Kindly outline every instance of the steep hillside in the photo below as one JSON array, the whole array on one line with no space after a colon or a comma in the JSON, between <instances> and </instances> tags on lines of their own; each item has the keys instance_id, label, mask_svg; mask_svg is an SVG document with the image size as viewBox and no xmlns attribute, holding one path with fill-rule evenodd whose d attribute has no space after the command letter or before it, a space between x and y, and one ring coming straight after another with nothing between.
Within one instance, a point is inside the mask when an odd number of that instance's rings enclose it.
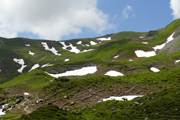
<instances>
[{"instance_id":1,"label":"steep hillside","mask_svg":"<svg viewBox=\"0 0 180 120\"><path fill-rule=\"evenodd\" d=\"M1 95L0 104L2 108L0 111L0 115L4 115L2 119L8 118L9 119L50 119L98 119L152 119L179 119L179 96L180 74L180 68L179 64L180 60L179 44L180 40L180 18L173 22L164 28L147 32L122 32L103 36L95 38L76 39L64 41L58 41L36 40L21 38L5 39L7 38L0 38L0 81ZM103 101L110 98L121 100L121 101L112 100L104 102ZM128 102L130 96L133 99ZM168 108L171 104L172 108Z\"/></svg>"}]
</instances>

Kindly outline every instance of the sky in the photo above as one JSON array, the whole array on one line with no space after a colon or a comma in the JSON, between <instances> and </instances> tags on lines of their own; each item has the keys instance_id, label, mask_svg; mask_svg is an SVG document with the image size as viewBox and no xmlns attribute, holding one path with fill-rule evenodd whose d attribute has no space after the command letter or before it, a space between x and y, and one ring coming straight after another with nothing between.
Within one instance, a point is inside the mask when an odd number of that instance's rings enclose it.
<instances>
[{"instance_id":1,"label":"sky","mask_svg":"<svg viewBox=\"0 0 180 120\"><path fill-rule=\"evenodd\" d=\"M60 40L96 37L118 32L125 31L147 32L151 30L156 30L164 27L169 24L174 20L180 18L180 0L0 0L0 37L11 38L17 37L21 37L35 39Z\"/></svg>"}]
</instances>

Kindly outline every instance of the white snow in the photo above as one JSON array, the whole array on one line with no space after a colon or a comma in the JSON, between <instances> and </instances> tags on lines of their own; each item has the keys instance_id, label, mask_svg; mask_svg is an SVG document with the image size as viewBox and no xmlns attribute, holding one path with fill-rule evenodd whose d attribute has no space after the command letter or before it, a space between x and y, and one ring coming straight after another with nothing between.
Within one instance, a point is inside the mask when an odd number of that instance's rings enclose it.
<instances>
[{"instance_id":1,"label":"white snow","mask_svg":"<svg viewBox=\"0 0 180 120\"><path fill-rule=\"evenodd\" d=\"M85 46L89 46L89 44L85 44Z\"/></svg>"},{"instance_id":2,"label":"white snow","mask_svg":"<svg viewBox=\"0 0 180 120\"><path fill-rule=\"evenodd\" d=\"M123 76L125 75L121 73L113 70L108 71L105 75L112 76Z\"/></svg>"},{"instance_id":3,"label":"white snow","mask_svg":"<svg viewBox=\"0 0 180 120\"><path fill-rule=\"evenodd\" d=\"M29 93L27 92L25 92L24 95L29 95Z\"/></svg>"},{"instance_id":4,"label":"white snow","mask_svg":"<svg viewBox=\"0 0 180 120\"><path fill-rule=\"evenodd\" d=\"M87 52L95 50L96 49L90 49L88 50L84 50L79 53Z\"/></svg>"},{"instance_id":5,"label":"white snow","mask_svg":"<svg viewBox=\"0 0 180 120\"><path fill-rule=\"evenodd\" d=\"M86 52L94 50L95 49L92 49L81 51L78 49L76 48L78 47L73 46L70 42L70 45L66 45L65 42L59 42L64 46L62 48L71 52L73 52L77 54L78 53ZM71 47L71 50L66 49L69 47Z\"/></svg>"},{"instance_id":6,"label":"white snow","mask_svg":"<svg viewBox=\"0 0 180 120\"><path fill-rule=\"evenodd\" d=\"M159 72L160 70L154 67L151 67L150 70L154 72Z\"/></svg>"},{"instance_id":7,"label":"white snow","mask_svg":"<svg viewBox=\"0 0 180 120\"><path fill-rule=\"evenodd\" d=\"M156 45L155 47L152 48L156 51L157 49L161 49L167 44L165 43L164 43L160 45Z\"/></svg>"},{"instance_id":8,"label":"white snow","mask_svg":"<svg viewBox=\"0 0 180 120\"><path fill-rule=\"evenodd\" d=\"M166 44L167 43L171 41L174 40L173 36L175 33L176 32L172 33L167 39L167 40Z\"/></svg>"},{"instance_id":9,"label":"white snow","mask_svg":"<svg viewBox=\"0 0 180 120\"><path fill-rule=\"evenodd\" d=\"M180 62L180 60L175 60L175 64L179 62Z\"/></svg>"},{"instance_id":10,"label":"white snow","mask_svg":"<svg viewBox=\"0 0 180 120\"><path fill-rule=\"evenodd\" d=\"M111 37L107 37L109 38L97 38L97 40L105 41L110 40L111 40Z\"/></svg>"},{"instance_id":11,"label":"white snow","mask_svg":"<svg viewBox=\"0 0 180 120\"><path fill-rule=\"evenodd\" d=\"M13 60L17 63L21 65L21 68L17 70L18 72L22 73L23 69L28 66L26 65L25 64L25 63L23 59L19 59L15 58Z\"/></svg>"},{"instance_id":12,"label":"white snow","mask_svg":"<svg viewBox=\"0 0 180 120\"><path fill-rule=\"evenodd\" d=\"M66 62L70 60L71 59L65 59L64 61Z\"/></svg>"},{"instance_id":13,"label":"white snow","mask_svg":"<svg viewBox=\"0 0 180 120\"><path fill-rule=\"evenodd\" d=\"M35 53L30 51L29 50L29 54L33 56Z\"/></svg>"},{"instance_id":14,"label":"white snow","mask_svg":"<svg viewBox=\"0 0 180 120\"><path fill-rule=\"evenodd\" d=\"M29 71L29 72L41 66L39 64L35 64Z\"/></svg>"},{"instance_id":15,"label":"white snow","mask_svg":"<svg viewBox=\"0 0 180 120\"><path fill-rule=\"evenodd\" d=\"M41 66L42 67L52 66L54 64L50 64L48 63Z\"/></svg>"},{"instance_id":16,"label":"white snow","mask_svg":"<svg viewBox=\"0 0 180 120\"><path fill-rule=\"evenodd\" d=\"M69 71L64 72L66 73L52 74L45 72L48 74L52 76L57 78L63 76L81 76L89 74L92 74L96 72L97 71L97 67L95 66L92 66L88 67L84 67L80 69Z\"/></svg>"},{"instance_id":17,"label":"white snow","mask_svg":"<svg viewBox=\"0 0 180 120\"><path fill-rule=\"evenodd\" d=\"M173 40L174 40L173 36L175 32L171 34L167 39L166 43L164 43L160 45L158 45L152 48L156 51L158 49L162 49L166 44Z\"/></svg>"},{"instance_id":18,"label":"white snow","mask_svg":"<svg viewBox=\"0 0 180 120\"><path fill-rule=\"evenodd\" d=\"M81 45L82 43L82 41L78 41L77 44Z\"/></svg>"},{"instance_id":19,"label":"white snow","mask_svg":"<svg viewBox=\"0 0 180 120\"><path fill-rule=\"evenodd\" d=\"M66 45L65 42L59 42L64 46L62 48L71 52L77 53L81 53L80 52L79 48L78 50L77 47L73 46L70 42L70 45ZM71 47L71 50L66 49L69 47Z\"/></svg>"},{"instance_id":20,"label":"white snow","mask_svg":"<svg viewBox=\"0 0 180 120\"><path fill-rule=\"evenodd\" d=\"M46 42L41 42L41 43L45 49L45 50L49 50L50 51L56 55L60 56L62 54L59 54L57 50L53 47L50 49Z\"/></svg>"},{"instance_id":21,"label":"white snow","mask_svg":"<svg viewBox=\"0 0 180 120\"><path fill-rule=\"evenodd\" d=\"M139 36L140 39L145 38L143 36Z\"/></svg>"},{"instance_id":22,"label":"white snow","mask_svg":"<svg viewBox=\"0 0 180 120\"><path fill-rule=\"evenodd\" d=\"M122 96L120 97L112 96L108 98L107 98L100 99L102 100L98 102L105 101L112 100L125 101L122 99L133 100L135 98L144 96L142 95L129 95L127 96Z\"/></svg>"},{"instance_id":23,"label":"white snow","mask_svg":"<svg viewBox=\"0 0 180 120\"><path fill-rule=\"evenodd\" d=\"M25 44L25 46L29 47L31 45L29 44Z\"/></svg>"},{"instance_id":24,"label":"white snow","mask_svg":"<svg viewBox=\"0 0 180 120\"><path fill-rule=\"evenodd\" d=\"M148 44L148 42L141 42L144 44Z\"/></svg>"},{"instance_id":25,"label":"white snow","mask_svg":"<svg viewBox=\"0 0 180 120\"><path fill-rule=\"evenodd\" d=\"M90 41L90 44L93 45L97 45L97 43L93 41Z\"/></svg>"},{"instance_id":26,"label":"white snow","mask_svg":"<svg viewBox=\"0 0 180 120\"><path fill-rule=\"evenodd\" d=\"M113 58L118 58L120 56L118 55Z\"/></svg>"},{"instance_id":27,"label":"white snow","mask_svg":"<svg viewBox=\"0 0 180 120\"><path fill-rule=\"evenodd\" d=\"M4 110L2 109L8 106L8 104L5 104L1 106L3 107L0 109L0 116L2 116L6 114L6 111L3 112L2 110Z\"/></svg>"},{"instance_id":28,"label":"white snow","mask_svg":"<svg viewBox=\"0 0 180 120\"><path fill-rule=\"evenodd\" d=\"M148 51L146 52L142 50L136 50L135 53L137 57L148 57L155 56L156 55L155 51Z\"/></svg>"}]
</instances>

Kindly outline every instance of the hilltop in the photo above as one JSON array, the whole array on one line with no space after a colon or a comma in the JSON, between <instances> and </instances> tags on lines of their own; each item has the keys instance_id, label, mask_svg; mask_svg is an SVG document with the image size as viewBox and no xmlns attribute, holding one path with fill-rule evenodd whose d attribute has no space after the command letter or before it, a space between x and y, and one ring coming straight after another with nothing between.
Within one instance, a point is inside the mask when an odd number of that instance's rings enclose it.
<instances>
[{"instance_id":1,"label":"hilltop","mask_svg":"<svg viewBox=\"0 0 180 120\"><path fill-rule=\"evenodd\" d=\"M1 92L0 101L2 108L2 114L6 114L2 119L10 118L25 119L73 119L114 119L179 119L179 102L180 69L179 65L180 59L180 19L177 19L164 28L147 32L123 32L92 38L77 39L62 41L57 41L37 40L22 38L14 38L12 39L0 38L0 82ZM103 101L110 97L122 101L113 100ZM128 101L129 97L133 97L134 95L135 99Z\"/></svg>"}]
</instances>

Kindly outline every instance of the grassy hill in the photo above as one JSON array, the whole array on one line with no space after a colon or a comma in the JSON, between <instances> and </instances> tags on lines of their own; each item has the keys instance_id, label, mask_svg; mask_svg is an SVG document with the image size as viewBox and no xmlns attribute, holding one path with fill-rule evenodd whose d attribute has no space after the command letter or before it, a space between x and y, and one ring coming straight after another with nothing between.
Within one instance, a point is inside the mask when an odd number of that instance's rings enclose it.
<instances>
[{"instance_id":1,"label":"grassy hill","mask_svg":"<svg viewBox=\"0 0 180 120\"><path fill-rule=\"evenodd\" d=\"M97 120L106 119L163 119L179 119L179 103L180 67L177 60L180 60L179 44L180 40L180 19L178 19L163 28L155 31L145 32L122 32L103 36L95 38L89 38L60 41L35 40L23 38L14 38L12 39L0 38L0 79L1 97L0 104L3 105L8 102L8 107L2 108L7 111L5 116L1 117L3 119L50 119L80 119L84 120L89 119ZM69 76L57 78L52 77L49 73L54 74L62 73L79 69L91 66L97 66L97 72L83 76ZM131 101L117 101L115 100L103 102L97 102L102 99L112 96L123 96L125 95L142 95L144 97L135 99ZM149 52L153 52L157 55L150 57L138 57L135 51L139 50L143 51L147 54ZM169 42L160 50L155 51L153 47L166 43L167 39L173 33L173 41ZM22 66L14 61L13 58L23 59L26 66L21 73L17 71ZM124 76L113 77L105 75L108 71L112 70L124 74ZM40 66L34 70L29 71L36 63ZM97 38L109 38L110 36L111 40L102 41ZM152 72L152 67L159 69L159 72ZM42 67L46 64L51 64L50 66ZM52 53L54 49L57 54ZM29 54L33 51L34 55ZM28 91L29 95L24 94ZM45 42L48 46L44 45ZM91 50L87 52L83 51Z\"/></svg>"}]
</instances>

